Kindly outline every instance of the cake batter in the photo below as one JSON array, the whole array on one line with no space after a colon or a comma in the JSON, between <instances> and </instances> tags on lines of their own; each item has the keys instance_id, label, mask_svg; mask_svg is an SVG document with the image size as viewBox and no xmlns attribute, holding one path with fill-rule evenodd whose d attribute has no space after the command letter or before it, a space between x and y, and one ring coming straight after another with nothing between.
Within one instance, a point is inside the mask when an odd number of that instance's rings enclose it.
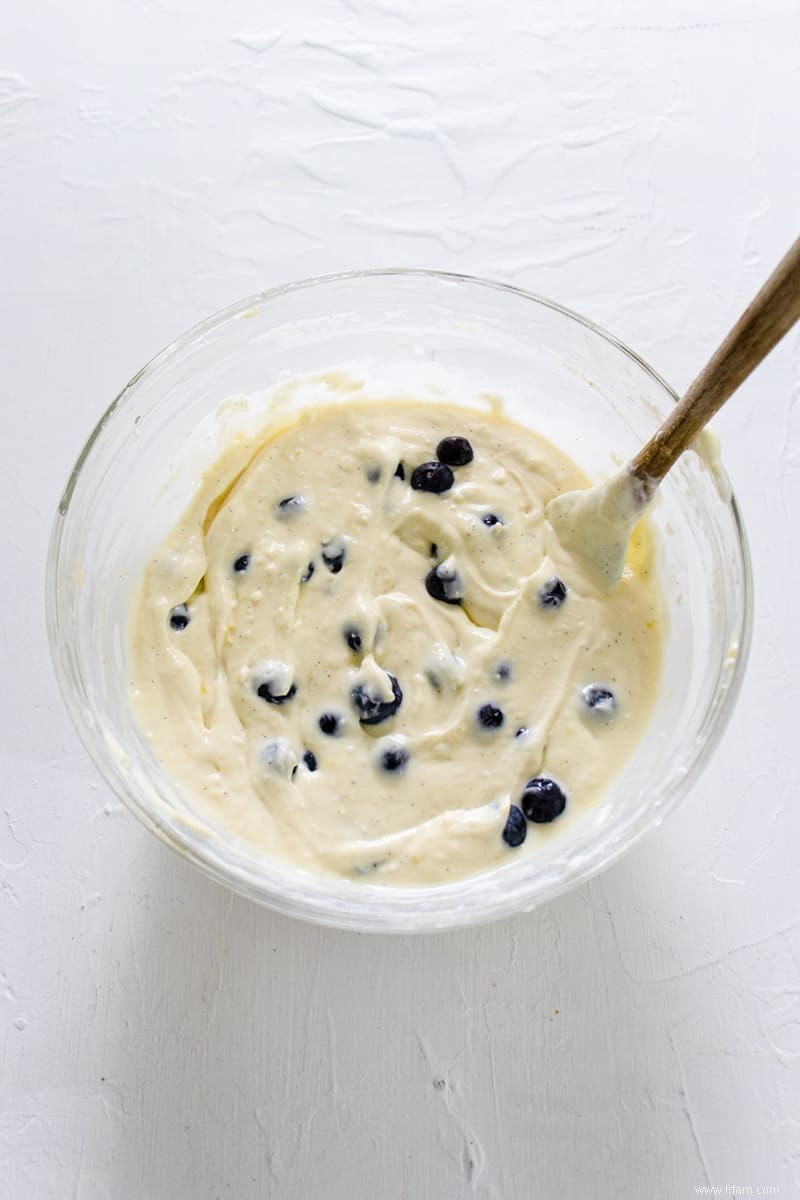
<instances>
[{"instance_id":1,"label":"cake batter","mask_svg":"<svg viewBox=\"0 0 800 1200\"><path fill-rule=\"evenodd\" d=\"M582 471L552 444L499 415L459 407L370 400L366 389L360 399L317 407L245 445L231 446L201 482L191 504L146 570L131 614L130 649L135 713L157 756L201 816L269 856L304 869L394 885L437 885L494 868L530 853L600 800L643 732L659 680L662 618L647 521L637 527L620 584L604 592L560 543L546 520L546 503L560 492L587 486Z\"/></svg>"}]
</instances>

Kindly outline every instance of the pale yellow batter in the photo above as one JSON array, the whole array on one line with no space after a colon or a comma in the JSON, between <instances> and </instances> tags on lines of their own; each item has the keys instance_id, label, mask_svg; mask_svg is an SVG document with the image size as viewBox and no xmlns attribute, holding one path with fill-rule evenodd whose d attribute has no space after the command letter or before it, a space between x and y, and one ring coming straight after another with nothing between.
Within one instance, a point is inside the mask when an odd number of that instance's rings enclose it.
<instances>
[{"instance_id":1,"label":"pale yellow batter","mask_svg":"<svg viewBox=\"0 0 800 1200\"><path fill-rule=\"evenodd\" d=\"M332 872L370 883L439 884L515 861L566 827L600 799L643 732L660 676L661 610L646 520L636 530L621 583L605 593L558 542L544 514L555 494L587 485L580 470L553 445L497 415L450 406L372 402L323 406L228 452L201 482L194 500L147 568L132 611L130 648L135 711L160 761L205 818L269 855L314 872Z\"/></svg>"}]
</instances>

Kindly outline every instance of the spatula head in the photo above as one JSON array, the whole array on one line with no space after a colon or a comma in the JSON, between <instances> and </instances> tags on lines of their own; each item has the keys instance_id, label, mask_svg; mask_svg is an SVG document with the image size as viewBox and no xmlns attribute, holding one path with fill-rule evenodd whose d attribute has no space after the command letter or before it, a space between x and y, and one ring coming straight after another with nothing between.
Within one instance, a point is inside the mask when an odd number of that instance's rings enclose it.
<instances>
[{"instance_id":1,"label":"spatula head","mask_svg":"<svg viewBox=\"0 0 800 1200\"><path fill-rule=\"evenodd\" d=\"M602 483L584 490L567 492L555 497L547 506L547 518L561 544L574 555L597 585L608 589L618 582L622 574L631 533L655 492L657 483L636 476L626 467Z\"/></svg>"}]
</instances>

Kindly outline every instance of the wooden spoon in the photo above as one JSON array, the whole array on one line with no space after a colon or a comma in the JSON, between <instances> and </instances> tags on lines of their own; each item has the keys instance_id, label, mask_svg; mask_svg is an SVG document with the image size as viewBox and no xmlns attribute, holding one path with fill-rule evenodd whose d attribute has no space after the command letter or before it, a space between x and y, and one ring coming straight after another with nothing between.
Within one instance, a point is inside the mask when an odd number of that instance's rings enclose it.
<instances>
[{"instance_id":1,"label":"wooden spoon","mask_svg":"<svg viewBox=\"0 0 800 1200\"><path fill-rule=\"evenodd\" d=\"M547 504L547 517L562 545L574 553L600 583L610 587L621 577L631 532L666 474L711 418L800 317L800 241L799 237L684 395L652 437L627 466L604 483L585 490L564 493Z\"/></svg>"}]
</instances>

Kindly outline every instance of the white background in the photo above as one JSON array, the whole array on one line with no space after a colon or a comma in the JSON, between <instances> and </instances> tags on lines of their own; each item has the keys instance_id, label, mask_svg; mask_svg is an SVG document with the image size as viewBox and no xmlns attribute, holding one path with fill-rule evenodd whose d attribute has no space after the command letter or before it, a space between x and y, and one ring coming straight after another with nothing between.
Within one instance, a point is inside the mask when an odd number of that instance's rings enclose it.
<instances>
[{"instance_id":1,"label":"white background","mask_svg":"<svg viewBox=\"0 0 800 1200\"><path fill-rule=\"evenodd\" d=\"M46 539L62 483L93 421L130 375L176 334L230 301L286 279L340 268L387 264L442 266L512 280L578 308L639 349L676 387L684 386L797 233L800 8L795 0L567 0L561 3L382 0L194 0L17 0L4 8L0 53L1 509L2 513L0 861L0 1195L4 1200L245 1198L427 1200L690 1196L705 1183L800 1190L799 556L800 482L800 338L792 334L719 419L726 458L751 536L757 587L753 650L743 696L713 764L669 823L601 878L533 914L470 933L398 940L334 933L279 919L227 894L155 842L112 798L83 754L56 692L45 643L42 591Z\"/></svg>"}]
</instances>

